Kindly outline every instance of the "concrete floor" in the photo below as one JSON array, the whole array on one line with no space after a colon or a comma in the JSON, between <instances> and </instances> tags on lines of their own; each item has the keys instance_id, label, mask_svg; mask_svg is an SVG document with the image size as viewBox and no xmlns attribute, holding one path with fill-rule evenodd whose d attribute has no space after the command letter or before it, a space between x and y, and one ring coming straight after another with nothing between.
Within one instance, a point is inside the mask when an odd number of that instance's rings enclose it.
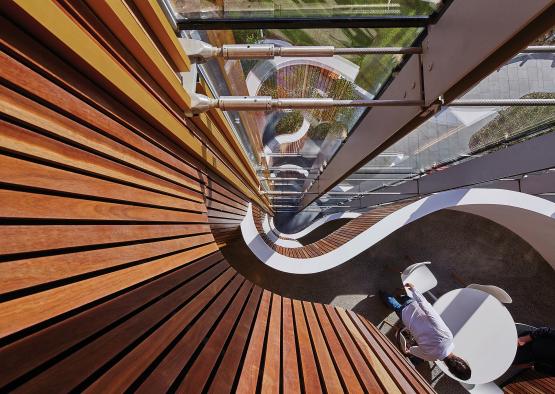
<instances>
[{"instance_id":1,"label":"concrete floor","mask_svg":"<svg viewBox=\"0 0 555 394\"><path fill-rule=\"evenodd\" d=\"M543 258L523 240L502 226L480 217L456 211L444 210L425 217L402 228L365 252L345 264L323 273L307 275L293 275L281 273L263 265L251 253L241 239L221 250L234 267L252 281L283 296L331 304L355 311L379 326L387 333L389 326L383 324L384 319L394 324L397 318L384 306L376 295L379 289L391 290L401 287L399 272L413 262L432 261L431 269L439 281L433 292L438 297L453 289L463 287L470 283L493 284L506 290L514 300L507 307L516 321L537 326L545 325L555 327L555 272ZM449 378L440 378L432 383L439 393L466 392ZM424 365L419 367L423 375L432 380L437 373ZM314 236L324 236L329 229L323 226Z\"/></svg>"}]
</instances>

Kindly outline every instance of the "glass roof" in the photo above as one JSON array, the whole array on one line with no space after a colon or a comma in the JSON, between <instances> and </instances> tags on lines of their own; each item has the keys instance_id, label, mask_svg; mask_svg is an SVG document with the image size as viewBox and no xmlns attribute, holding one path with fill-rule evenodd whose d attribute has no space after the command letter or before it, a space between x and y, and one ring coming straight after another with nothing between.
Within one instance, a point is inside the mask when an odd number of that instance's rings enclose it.
<instances>
[{"instance_id":1,"label":"glass roof","mask_svg":"<svg viewBox=\"0 0 555 394\"><path fill-rule=\"evenodd\" d=\"M364 108L351 107L320 110L289 110L265 112L253 111L231 112L227 114L254 166L258 170L264 189L272 191L303 191L340 146L364 112ZM200 66L202 73L216 96L225 95L264 95L276 98L321 98L352 99L373 98L380 90L403 59L402 55L347 55L322 58L280 58L257 60L233 60L213 59ZM271 43L277 46L305 45L332 45L336 47L363 47L410 46L421 32L421 28L345 29L285 29L188 31L183 33L192 38L208 42L213 45Z\"/></svg>"},{"instance_id":2,"label":"glass roof","mask_svg":"<svg viewBox=\"0 0 555 394\"><path fill-rule=\"evenodd\" d=\"M365 193L384 191L386 187L445 167L469 157L553 129L554 118L553 107L478 107L447 107L348 177L328 193L314 202L309 208L345 208ZM270 192L292 192L297 194L272 195L273 206L283 206L283 210L295 211L303 193L317 180L320 173L365 112L363 108L328 108L330 109L224 112L259 175L263 189ZM215 96L271 96L275 98L306 98L371 99L377 96L403 61L403 55L345 55L319 58L281 58L254 60L225 60L217 57L199 66L202 76ZM223 0L168 0L178 20L211 19L265 19L354 17L375 16L428 16L438 11L442 0L428 0L371 1L365 0ZM334 28L298 29L276 28L232 30L184 30L181 35L207 42L217 47L228 44L272 44L277 46L394 47L411 47L423 34L423 28ZM555 75L552 70L555 59L553 54L520 54L480 83L463 97L467 99L502 98L555 98ZM548 33L544 39L550 40L553 35Z\"/></svg>"},{"instance_id":3,"label":"glass roof","mask_svg":"<svg viewBox=\"0 0 555 394\"><path fill-rule=\"evenodd\" d=\"M384 15L423 16L429 15L437 9L442 0L399 0L395 1L375 0L247 0L169 0L178 19L193 18L239 18L243 19L258 18L268 18L277 17L281 18L355 16L380 16Z\"/></svg>"},{"instance_id":4,"label":"glass roof","mask_svg":"<svg viewBox=\"0 0 555 394\"><path fill-rule=\"evenodd\" d=\"M405 180L444 169L448 166L535 136L555 130L555 107L551 106L540 107L447 107L414 130L377 157L368 162L338 185L328 194L316 201L314 205L325 206L334 206L336 211L338 204L350 205L359 198L357 194L372 192L387 193L387 186L398 184ZM502 67L483 80L461 98L466 99L555 98L555 75L553 69L555 62L555 53L519 54ZM398 198L407 198L406 194Z\"/></svg>"}]
</instances>

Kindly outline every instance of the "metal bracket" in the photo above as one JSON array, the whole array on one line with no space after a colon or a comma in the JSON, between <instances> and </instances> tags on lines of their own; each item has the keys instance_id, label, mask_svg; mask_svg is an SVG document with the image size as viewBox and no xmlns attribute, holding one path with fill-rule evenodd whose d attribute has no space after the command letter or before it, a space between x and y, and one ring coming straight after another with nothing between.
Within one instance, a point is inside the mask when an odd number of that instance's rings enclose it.
<instances>
[{"instance_id":1,"label":"metal bracket","mask_svg":"<svg viewBox=\"0 0 555 394\"><path fill-rule=\"evenodd\" d=\"M185 110L185 116L190 117L208 111L209 109L217 107L218 103L218 99L213 99L205 95L200 94L196 92L196 88L198 80L198 66L196 62L191 62L191 69L187 72L181 72L180 75L183 87L190 97L191 101L189 110Z\"/></svg>"},{"instance_id":2,"label":"metal bracket","mask_svg":"<svg viewBox=\"0 0 555 394\"><path fill-rule=\"evenodd\" d=\"M221 54L222 49L213 46L205 42L198 40L187 38L179 38L179 42L180 42L185 52L193 64L194 63L203 63L210 59L217 56Z\"/></svg>"}]
</instances>

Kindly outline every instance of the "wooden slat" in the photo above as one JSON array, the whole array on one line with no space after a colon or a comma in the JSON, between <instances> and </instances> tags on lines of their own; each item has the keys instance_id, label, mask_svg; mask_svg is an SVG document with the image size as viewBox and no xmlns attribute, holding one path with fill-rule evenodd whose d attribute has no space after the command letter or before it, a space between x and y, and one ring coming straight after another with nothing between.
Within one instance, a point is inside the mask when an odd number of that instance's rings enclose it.
<instances>
[{"instance_id":1,"label":"wooden slat","mask_svg":"<svg viewBox=\"0 0 555 394\"><path fill-rule=\"evenodd\" d=\"M243 306L247 301L253 286L250 282L246 282L231 304L229 308L208 340L201 353L195 358L194 362L177 389L178 392L188 393L204 390L210 375L215 368L217 359L224 351L224 346L226 341L231 335L232 329L236 321L239 319Z\"/></svg>"},{"instance_id":2,"label":"wooden slat","mask_svg":"<svg viewBox=\"0 0 555 394\"><path fill-rule=\"evenodd\" d=\"M151 158L159 160L192 178L198 181L198 173L193 167L177 159L147 140L136 134L118 122L109 117L86 101L74 96L56 84L36 73L18 61L2 53L0 57L0 64L6 71L3 76L24 90L31 92L60 110L72 115L74 119L78 119L82 123L102 130L109 131L110 136L118 141L134 147L137 150L147 155ZM106 98L100 93L90 93L99 89L81 78L77 83L80 91L88 94L90 98L95 98L95 102L107 102ZM57 72L63 71L64 80L75 82L74 76L65 64L56 63ZM35 45L33 49L35 56L40 56L41 62L48 64L47 56L41 56L41 52ZM22 38L23 33L18 33L18 39Z\"/></svg>"},{"instance_id":3,"label":"wooden slat","mask_svg":"<svg viewBox=\"0 0 555 394\"><path fill-rule=\"evenodd\" d=\"M150 175L83 150L9 123L0 119L0 150L5 150L9 152L13 152L48 162L53 162L72 169L108 178L115 181L128 183L156 191L197 201L203 200L199 193L178 186L169 182Z\"/></svg>"},{"instance_id":4,"label":"wooden slat","mask_svg":"<svg viewBox=\"0 0 555 394\"><path fill-rule=\"evenodd\" d=\"M352 320L359 331L364 338L370 345L376 355L400 388L405 392L412 391L414 388L413 382L406 379L406 375L398 369L398 365L404 366L401 362L401 364L396 363L397 360L392 360L389 355L380 345L373 336L369 333L367 329L358 317L359 316L351 316ZM350 315L350 311L346 313Z\"/></svg>"},{"instance_id":5,"label":"wooden slat","mask_svg":"<svg viewBox=\"0 0 555 394\"><path fill-rule=\"evenodd\" d=\"M365 360L337 314L337 313L333 307L329 305L324 306L333 325L337 331L339 337L354 368L358 371L357 375L361 380L366 391L372 393L384 393L383 389L380 385L373 371Z\"/></svg>"},{"instance_id":6,"label":"wooden slat","mask_svg":"<svg viewBox=\"0 0 555 394\"><path fill-rule=\"evenodd\" d=\"M248 346L237 388L237 392L244 393L252 393L256 392L257 388L259 373L263 354L262 353L269 312L271 296L270 292L264 290L257 314L255 322Z\"/></svg>"},{"instance_id":7,"label":"wooden slat","mask_svg":"<svg viewBox=\"0 0 555 394\"><path fill-rule=\"evenodd\" d=\"M244 217L246 212L242 209L235 208L235 207L220 203L214 200L208 199L207 198L206 203L207 207L213 210L218 210L220 211L232 213L241 217Z\"/></svg>"},{"instance_id":8,"label":"wooden slat","mask_svg":"<svg viewBox=\"0 0 555 394\"><path fill-rule=\"evenodd\" d=\"M98 368L146 334L151 327L161 321L204 285L208 285L203 291L203 296L211 298L230 280L234 273L231 269L227 270L215 280L213 274L219 270L213 269L210 275L206 275L201 283L197 280L189 283L130 318L116 328L80 349L51 368L47 369L27 384L19 387L19 392L25 392L31 389L36 392L51 390L66 392L77 386ZM149 339L146 347L148 351L142 354L142 357L133 357L133 363L128 363L130 352L125 359L119 362L115 368L120 375L112 375L111 383L113 390L117 389L120 385L124 386L133 382L133 375L136 371L135 366L146 367L151 358L158 355L159 348L157 339ZM201 309L192 307L181 310L185 316L184 321L193 317ZM132 353L138 354L145 349L144 342L134 347ZM166 326L178 319L179 314L175 314L165 322ZM202 298L194 297L189 304L197 303L203 305ZM184 326L180 326L178 332L182 330ZM155 335L162 331L156 330ZM97 392L92 387L90 391Z\"/></svg>"},{"instance_id":9,"label":"wooden slat","mask_svg":"<svg viewBox=\"0 0 555 394\"><path fill-rule=\"evenodd\" d=\"M106 296L184 265L191 261L216 251L216 244L209 244L204 246L153 261L148 263L142 264L67 285L13 300L0 304L0 337L8 335Z\"/></svg>"},{"instance_id":10,"label":"wooden slat","mask_svg":"<svg viewBox=\"0 0 555 394\"><path fill-rule=\"evenodd\" d=\"M209 224L165 224L161 226L157 224L140 224L120 225L114 224L74 225L10 225L0 226L0 254L8 254L55 250L76 247L98 245L104 245L114 243L156 239L170 237L179 237L210 232Z\"/></svg>"},{"instance_id":11,"label":"wooden slat","mask_svg":"<svg viewBox=\"0 0 555 394\"><path fill-rule=\"evenodd\" d=\"M292 302L289 298L282 298L282 336L283 334L282 343L283 367L282 375L283 385L283 393L297 393L301 390L299 374L299 368L297 356L298 352L296 346L294 323L293 319Z\"/></svg>"},{"instance_id":12,"label":"wooden slat","mask_svg":"<svg viewBox=\"0 0 555 394\"><path fill-rule=\"evenodd\" d=\"M431 387L430 389L422 376L418 373L413 365L408 363L405 357L403 357L393 344L373 325L371 323L357 315L352 312L349 312L353 320L362 323L371 335L373 339L377 342L386 353L395 366L403 375L406 381L410 383L417 391L419 387L423 387L425 392L432 392Z\"/></svg>"},{"instance_id":13,"label":"wooden slat","mask_svg":"<svg viewBox=\"0 0 555 394\"><path fill-rule=\"evenodd\" d=\"M345 353L339 340L325 312L322 304L314 304L314 308L322 329L326 341L329 347L330 354L337 366L337 369L341 380L350 393L363 393L364 391L359 381L359 378L353 369L351 362Z\"/></svg>"},{"instance_id":14,"label":"wooden slat","mask_svg":"<svg viewBox=\"0 0 555 394\"><path fill-rule=\"evenodd\" d=\"M263 370L261 391L265 393L275 393L279 394L280 390L280 382L281 336L281 316L282 312L281 307L281 297L273 293L272 298L272 302L268 329L266 341L266 352Z\"/></svg>"},{"instance_id":15,"label":"wooden slat","mask_svg":"<svg viewBox=\"0 0 555 394\"><path fill-rule=\"evenodd\" d=\"M0 368L3 372L0 376L0 388L5 385L74 346L80 342L120 320L123 316L128 316L139 308L160 296L185 283L193 276L208 269L214 267L194 280L198 281L188 285L190 289L196 291L204 280L208 280L211 274L217 276L227 268L227 263L222 262L223 256L219 253L215 253L181 268L101 304L93 307L69 319L64 320L46 328L32 335L27 336L0 349Z\"/></svg>"},{"instance_id":16,"label":"wooden slat","mask_svg":"<svg viewBox=\"0 0 555 394\"><path fill-rule=\"evenodd\" d=\"M125 246L81 252L11 261L0 264L0 294L70 278L100 270L113 269L119 266L198 246L213 242L213 237L210 233L196 236Z\"/></svg>"},{"instance_id":17,"label":"wooden slat","mask_svg":"<svg viewBox=\"0 0 555 394\"><path fill-rule=\"evenodd\" d=\"M263 294L262 288L256 286L250 296L248 302L234 331L233 336L227 348L220 364L217 370L213 381L208 391L212 393L232 392L232 388L235 380L242 374L239 368L242 356L247 350L249 334L254 324L253 322L257 313L257 309Z\"/></svg>"},{"instance_id":18,"label":"wooden slat","mask_svg":"<svg viewBox=\"0 0 555 394\"><path fill-rule=\"evenodd\" d=\"M322 389L315 358L308 330L304 315L302 303L297 300L293 300L293 306L298 346L301 362L303 388L306 393L321 393Z\"/></svg>"},{"instance_id":19,"label":"wooden slat","mask_svg":"<svg viewBox=\"0 0 555 394\"><path fill-rule=\"evenodd\" d=\"M205 223L209 220L205 214L179 211L104 202L43 194L5 190L0 190L0 199L5 204L0 213L0 217L16 219L36 219L97 220L134 221L190 222Z\"/></svg>"},{"instance_id":20,"label":"wooden slat","mask_svg":"<svg viewBox=\"0 0 555 394\"><path fill-rule=\"evenodd\" d=\"M18 118L59 138L70 140L74 143L82 146L95 153L105 155L116 160L123 161L127 164L143 170L157 176L196 191L200 191L198 183L193 181L153 160L138 153L133 150L78 123L0 85L0 111L12 117Z\"/></svg>"},{"instance_id":21,"label":"wooden slat","mask_svg":"<svg viewBox=\"0 0 555 394\"><path fill-rule=\"evenodd\" d=\"M400 393L402 392L392 378L379 357L375 353L374 349L368 344L360 332L355 326L345 311L340 309L336 309L343 323L364 356L369 366L377 376L385 392L390 393ZM411 390L410 385L406 385L406 389Z\"/></svg>"},{"instance_id":22,"label":"wooden slat","mask_svg":"<svg viewBox=\"0 0 555 394\"><path fill-rule=\"evenodd\" d=\"M344 392L337 372L334 363L328 350L327 345L315 316L312 304L303 301L303 305L307 321L314 345L314 349L316 354L318 363L326 390L329 392L339 393Z\"/></svg>"},{"instance_id":23,"label":"wooden slat","mask_svg":"<svg viewBox=\"0 0 555 394\"><path fill-rule=\"evenodd\" d=\"M156 153L152 152L152 157L157 157L166 164L194 178L198 178L198 170L185 162L182 158L178 159L180 150L164 136L159 133L151 126L115 99L107 92L102 90L92 81L83 77L78 71L57 57L53 56L51 52L37 42L25 32L17 27L10 21L0 16L0 21L4 28L0 32L0 42L8 48L27 64L31 65L33 69L38 71L75 96L80 98L100 112L123 126L122 130L129 129L134 133L125 132L117 133L121 126L115 125L110 125L109 130L119 137L126 138L128 143L139 148L142 152L148 152L147 148L140 144L151 144L159 149ZM75 113L76 108L72 108L71 113ZM82 115L80 120L87 119Z\"/></svg>"},{"instance_id":24,"label":"wooden slat","mask_svg":"<svg viewBox=\"0 0 555 394\"><path fill-rule=\"evenodd\" d=\"M163 338L165 345L169 352L157 366L142 383L136 392L150 392L152 387L156 387L160 390L166 391L170 389L177 380L180 373L186 367L197 348L204 339L212 326L234 294L244 281L243 277L237 275L233 279L202 314L192 327L180 338L178 342L173 344L168 348L171 339L187 326L187 322L182 320L177 317L179 314L172 318L169 322L173 323L173 329L169 335L162 330L158 330L156 334ZM191 308L185 308L182 314L187 315L191 313ZM147 343L149 352L152 340ZM193 302L201 302L197 296ZM175 324L171 321L175 319ZM204 301L204 305L208 304Z\"/></svg>"},{"instance_id":25,"label":"wooden slat","mask_svg":"<svg viewBox=\"0 0 555 394\"><path fill-rule=\"evenodd\" d=\"M93 177L80 174L0 154L0 177L4 183L15 185L74 194L142 204L163 207L201 212L207 212L204 204L174 197Z\"/></svg>"}]
</instances>

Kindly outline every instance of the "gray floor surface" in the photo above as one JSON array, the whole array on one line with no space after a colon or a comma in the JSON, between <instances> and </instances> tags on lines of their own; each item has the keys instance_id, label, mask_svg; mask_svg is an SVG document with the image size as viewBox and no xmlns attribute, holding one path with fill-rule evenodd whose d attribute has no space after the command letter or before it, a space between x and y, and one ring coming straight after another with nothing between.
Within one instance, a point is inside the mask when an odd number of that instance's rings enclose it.
<instances>
[{"instance_id":1,"label":"gray floor surface","mask_svg":"<svg viewBox=\"0 0 555 394\"><path fill-rule=\"evenodd\" d=\"M555 272L543 258L529 245L519 237L502 226L475 215L448 210L444 210L427 216L400 229L376 245L343 265L322 273L307 275L293 275L281 273L261 264L240 239L221 250L234 267L253 282L284 296L316 302L327 303L352 310L364 316L391 336L391 328L384 321L395 324L397 319L381 302L377 296L378 289L392 290L401 288L400 272L413 262L432 261L431 269L438 280L438 286L431 291L438 297L449 291L472 283L491 284L504 288L511 296L514 303L506 305L516 321L538 326L545 325L555 327ZM419 371L430 380L438 393L450 393L467 392L449 378L438 376L438 370L424 364L418 367ZM324 226L311 235L312 240L324 236L329 230Z\"/></svg>"}]
</instances>

